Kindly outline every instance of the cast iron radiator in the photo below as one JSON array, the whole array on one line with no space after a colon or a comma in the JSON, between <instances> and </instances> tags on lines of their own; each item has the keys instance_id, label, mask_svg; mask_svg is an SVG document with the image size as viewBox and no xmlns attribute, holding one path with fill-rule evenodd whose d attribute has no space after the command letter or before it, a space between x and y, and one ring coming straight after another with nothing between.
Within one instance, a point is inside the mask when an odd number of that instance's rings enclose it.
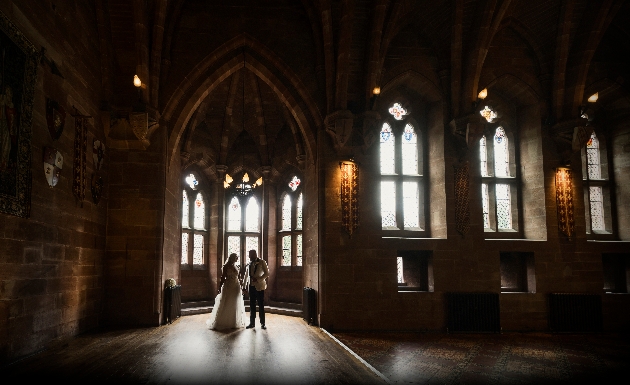
<instances>
[{"instance_id":1,"label":"cast iron radiator","mask_svg":"<svg viewBox=\"0 0 630 385\"><path fill-rule=\"evenodd\" d=\"M499 299L498 293L447 293L447 328L448 332L500 332L500 322Z\"/></svg>"},{"instance_id":2,"label":"cast iron radiator","mask_svg":"<svg viewBox=\"0 0 630 385\"><path fill-rule=\"evenodd\" d=\"M169 324L181 316L181 285L176 285L174 286L165 288L165 316L166 314L165 322L169 323Z\"/></svg>"},{"instance_id":3,"label":"cast iron radiator","mask_svg":"<svg viewBox=\"0 0 630 385\"><path fill-rule=\"evenodd\" d=\"M303 290L303 304L302 302L303 316L304 320L309 324L315 325L317 322L317 311L316 294L314 289L309 287L304 287Z\"/></svg>"},{"instance_id":4,"label":"cast iron radiator","mask_svg":"<svg viewBox=\"0 0 630 385\"><path fill-rule=\"evenodd\" d=\"M554 332L597 332L602 330L602 300L600 295L596 294L556 293L551 293L549 296L549 328Z\"/></svg>"}]
</instances>

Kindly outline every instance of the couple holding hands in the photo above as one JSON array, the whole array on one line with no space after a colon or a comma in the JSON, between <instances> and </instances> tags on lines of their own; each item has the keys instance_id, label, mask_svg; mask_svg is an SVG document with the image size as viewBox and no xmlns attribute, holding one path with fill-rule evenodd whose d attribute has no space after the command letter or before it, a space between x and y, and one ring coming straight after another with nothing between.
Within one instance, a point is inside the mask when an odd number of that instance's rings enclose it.
<instances>
[{"instance_id":1,"label":"couple holding hands","mask_svg":"<svg viewBox=\"0 0 630 385\"><path fill-rule=\"evenodd\" d=\"M256 304L258 306L261 328L265 330L264 291L267 286L266 279L269 275L268 267L265 261L258 257L256 250L249 250L248 256L250 263L248 263L242 281L239 275L239 271L236 265L238 255L232 252L223 267L218 293L210 318L206 323L210 329L221 330L245 327L245 309L243 299L244 293L249 292L250 304L250 322L246 329L254 328L256 314Z\"/></svg>"}]
</instances>

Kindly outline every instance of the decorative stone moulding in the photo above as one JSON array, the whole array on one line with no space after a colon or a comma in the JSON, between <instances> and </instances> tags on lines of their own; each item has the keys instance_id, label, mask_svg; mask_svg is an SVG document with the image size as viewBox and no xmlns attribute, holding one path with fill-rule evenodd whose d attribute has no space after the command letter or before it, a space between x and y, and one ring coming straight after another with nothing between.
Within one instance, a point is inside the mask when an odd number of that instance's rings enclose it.
<instances>
[{"instance_id":1,"label":"decorative stone moulding","mask_svg":"<svg viewBox=\"0 0 630 385\"><path fill-rule=\"evenodd\" d=\"M116 110L118 111L102 111L101 118L107 137L107 143L108 147L118 149L146 149L150 144L150 138L153 133L159 127L158 120L153 113L142 111Z\"/></svg>"},{"instance_id":2,"label":"decorative stone moulding","mask_svg":"<svg viewBox=\"0 0 630 385\"><path fill-rule=\"evenodd\" d=\"M340 110L330 114L325 118L324 122L327 132L331 135L336 150L339 151L343 148L351 137L352 133L354 117L350 110Z\"/></svg>"},{"instance_id":3,"label":"decorative stone moulding","mask_svg":"<svg viewBox=\"0 0 630 385\"><path fill-rule=\"evenodd\" d=\"M455 139L456 150L460 161L464 159L468 153L468 150L478 142L483 134L486 126L480 116L476 114L470 114L468 115L453 119L449 124L452 133Z\"/></svg>"},{"instance_id":4,"label":"decorative stone moulding","mask_svg":"<svg viewBox=\"0 0 630 385\"><path fill-rule=\"evenodd\" d=\"M556 177L555 181L556 189L556 198L558 221L559 231L571 240L573 236L575 227L574 218L573 194L572 173L571 169L564 167L560 167L556 169Z\"/></svg>"},{"instance_id":5,"label":"decorative stone moulding","mask_svg":"<svg viewBox=\"0 0 630 385\"><path fill-rule=\"evenodd\" d=\"M555 142L563 165L569 164L571 159L574 154L580 152L582 148L586 145L593 131L593 126L589 124L587 118L578 118L567 120L557 123L550 128L551 135Z\"/></svg>"},{"instance_id":6,"label":"decorative stone moulding","mask_svg":"<svg viewBox=\"0 0 630 385\"><path fill-rule=\"evenodd\" d=\"M348 233L351 236L358 226L359 222L359 170L357 164L352 161L345 161L340 162L341 178L340 194L341 198L342 220L342 226Z\"/></svg>"}]
</instances>

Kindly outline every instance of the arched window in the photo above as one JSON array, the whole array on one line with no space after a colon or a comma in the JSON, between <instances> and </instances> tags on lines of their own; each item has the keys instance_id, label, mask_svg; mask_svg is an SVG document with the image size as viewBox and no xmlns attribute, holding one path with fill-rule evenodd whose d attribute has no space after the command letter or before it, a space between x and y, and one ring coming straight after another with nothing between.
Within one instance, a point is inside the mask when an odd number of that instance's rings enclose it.
<instances>
[{"instance_id":1,"label":"arched window","mask_svg":"<svg viewBox=\"0 0 630 385\"><path fill-rule=\"evenodd\" d=\"M518 189L515 162L515 154L511 154L515 147L509 142L508 135L503 127L499 126L495 131L490 144L485 135L480 139L479 147L480 151L480 165L482 181L481 189L484 230L488 232L512 232L518 230L518 214L517 195Z\"/></svg>"},{"instance_id":2,"label":"arched window","mask_svg":"<svg viewBox=\"0 0 630 385\"><path fill-rule=\"evenodd\" d=\"M604 145L593 131L584 149L582 157L583 161L583 171L586 224L588 234L612 234L612 213L610 201L610 189L608 176L609 174L607 158Z\"/></svg>"},{"instance_id":3,"label":"arched window","mask_svg":"<svg viewBox=\"0 0 630 385\"><path fill-rule=\"evenodd\" d=\"M192 173L185 178L185 186L182 191L182 239L181 264L195 268L200 268L206 265L206 254L205 247L207 240L205 202L203 192L199 190L199 182L194 174ZM194 202L189 198L193 196L195 197Z\"/></svg>"},{"instance_id":4,"label":"arched window","mask_svg":"<svg viewBox=\"0 0 630 385\"><path fill-rule=\"evenodd\" d=\"M281 195L280 212L279 240L280 244L279 250L281 251L280 262L280 267L302 266L302 218L303 196L300 188L301 182L297 176L293 176L292 180L288 183L286 191Z\"/></svg>"},{"instance_id":5,"label":"arched window","mask_svg":"<svg viewBox=\"0 0 630 385\"><path fill-rule=\"evenodd\" d=\"M400 232L416 232L425 230L424 217L425 206L424 201L424 181L423 142L419 131L407 117L407 112L400 104L396 103L388 110L394 119L383 123L380 134L381 213L383 230L396 230Z\"/></svg>"},{"instance_id":6,"label":"arched window","mask_svg":"<svg viewBox=\"0 0 630 385\"><path fill-rule=\"evenodd\" d=\"M227 199L228 204L227 209L227 223L226 238L227 252L226 256L235 253L239 256L239 265L247 262L246 258L249 250L255 250L260 257L261 216L261 206L260 199L257 193L246 196L235 195Z\"/></svg>"}]
</instances>

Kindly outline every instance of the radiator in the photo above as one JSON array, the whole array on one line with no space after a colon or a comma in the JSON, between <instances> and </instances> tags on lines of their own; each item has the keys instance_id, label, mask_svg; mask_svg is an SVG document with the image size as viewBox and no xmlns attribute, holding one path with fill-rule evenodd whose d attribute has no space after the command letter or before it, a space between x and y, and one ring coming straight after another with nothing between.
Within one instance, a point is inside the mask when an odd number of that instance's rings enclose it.
<instances>
[{"instance_id":1,"label":"radiator","mask_svg":"<svg viewBox=\"0 0 630 385\"><path fill-rule=\"evenodd\" d=\"M181 285L176 285L174 286L165 288L165 323L171 323L175 320L181 316Z\"/></svg>"},{"instance_id":2,"label":"radiator","mask_svg":"<svg viewBox=\"0 0 630 385\"><path fill-rule=\"evenodd\" d=\"M447 293L447 332L500 332L500 320L499 297L498 293Z\"/></svg>"},{"instance_id":3,"label":"radiator","mask_svg":"<svg viewBox=\"0 0 630 385\"><path fill-rule=\"evenodd\" d=\"M302 305L303 315L304 320L309 324L316 325L317 323L317 311L316 294L314 288L304 287L303 290L303 301Z\"/></svg>"},{"instance_id":4,"label":"radiator","mask_svg":"<svg viewBox=\"0 0 630 385\"><path fill-rule=\"evenodd\" d=\"M557 293L549 294L549 327L552 332L598 332L602 330L602 300L600 295L596 294Z\"/></svg>"}]
</instances>

